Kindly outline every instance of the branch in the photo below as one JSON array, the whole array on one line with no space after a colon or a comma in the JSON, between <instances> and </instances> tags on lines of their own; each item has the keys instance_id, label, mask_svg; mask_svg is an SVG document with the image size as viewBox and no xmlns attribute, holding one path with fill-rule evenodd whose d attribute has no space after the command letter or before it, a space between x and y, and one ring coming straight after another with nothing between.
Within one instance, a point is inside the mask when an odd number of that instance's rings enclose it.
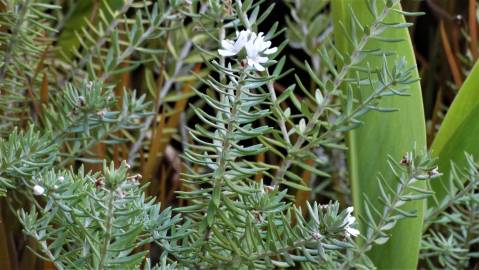
<instances>
[{"instance_id":1,"label":"branch","mask_svg":"<svg viewBox=\"0 0 479 270\"><path fill-rule=\"evenodd\" d=\"M354 67L354 61L359 58L365 47L371 38L374 37L377 30L381 27L383 22L392 9L393 8L386 7L380 15L375 19L370 28L369 34L363 36L357 46L353 50L348 64L343 65L339 73L333 82L333 86L331 91L326 92L323 103L318 105L311 119L307 125L304 134L309 133L316 125L319 119L323 114L328 105L333 101L333 97L337 95L341 90L339 88L343 83L352 67ZM293 160L289 157L290 153L295 153L300 150L300 149L306 140L306 136L300 136L294 145L292 149L288 151L288 158L283 160L272 182L273 185L277 185L284 178L285 174L291 165Z\"/></svg>"},{"instance_id":2,"label":"branch","mask_svg":"<svg viewBox=\"0 0 479 270\"><path fill-rule=\"evenodd\" d=\"M183 65L185 59L188 55L192 47L192 42L189 38L184 45L177 60L174 72L172 76L166 80L163 86L160 91L156 101L157 107L155 108L159 108L164 98L168 93L179 75L181 69ZM152 116L148 117L143 128L141 130L137 140L133 145L128 155L127 163L132 164L135 158L136 154L140 149L146 136L146 134L150 129L151 124L156 118L158 112L155 112Z\"/></svg>"}]
</instances>

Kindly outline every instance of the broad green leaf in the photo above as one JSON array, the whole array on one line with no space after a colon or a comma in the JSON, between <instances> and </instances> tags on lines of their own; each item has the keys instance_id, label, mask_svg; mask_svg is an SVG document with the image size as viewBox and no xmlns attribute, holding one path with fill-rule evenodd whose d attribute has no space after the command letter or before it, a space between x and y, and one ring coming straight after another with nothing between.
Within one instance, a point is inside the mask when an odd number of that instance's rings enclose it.
<instances>
[{"instance_id":1,"label":"broad green leaf","mask_svg":"<svg viewBox=\"0 0 479 270\"><path fill-rule=\"evenodd\" d=\"M410 96L406 97L394 96L383 98L380 103L381 107L399 109L395 112L384 113L371 111L362 117L363 125L348 133L349 159L349 165L354 205L358 215L366 217L364 195L380 209L384 206L376 199L381 195L376 179L380 172L386 180L390 180L392 185L396 183L392 174L387 165L387 156L390 155L398 161L406 153L415 147L419 150L426 149L426 136L424 115L419 81L409 85L407 91ZM390 232L390 240L383 245L374 247L368 254L376 266L380 269L415 269L417 264L423 217L424 201L409 202L404 206L403 210L416 211L418 217L401 220ZM353 50L341 27L340 22L344 23L348 31L353 32L350 22L356 19L352 14L351 9L355 12L358 21L369 28L374 19L367 7L369 1L357 0L332 1L332 7L336 45L342 53L347 54ZM414 67L416 63L408 30L403 28L393 30L389 29L382 33L380 38L370 40L367 44L366 49L380 48L386 51L396 53L386 58L389 68L400 57L405 57L408 67ZM382 57L368 56L360 63L369 64L374 68L380 68L383 63ZM354 89L354 98L361 100L372 92L366 85L358 89ZM398 12L391 12L385 21L404 23L406 19ZM378 0L377 5L380 14L387 0ZM385 39L401 39L401 42L384 42ZM363 233L366 224L360 224ZM418 78L417 69L412 73ZM356 33L362 30L356 27ZM401 6L394 7L400 10Z\"/></svg>"},{"instance_id":2,"label":"broad green leaf","mask_svg":"<svg viewBox=\"0 0 479 270\"><path fill-rule=\"evenodd\" d=\"M466 167L467 162L464 153L466 152L472 155L477 159L479 156L479 145L478 141L479 127L479 65L477 62L473 69L460 89L458 94L451 105L437 134L431 146L432 154L438 158L438 164L439 170L444 176L430 183L439 202L447 195L447 191L444 187L447 183L451 168L451 160L460 168Z\"/></svg>"}]
</instances>

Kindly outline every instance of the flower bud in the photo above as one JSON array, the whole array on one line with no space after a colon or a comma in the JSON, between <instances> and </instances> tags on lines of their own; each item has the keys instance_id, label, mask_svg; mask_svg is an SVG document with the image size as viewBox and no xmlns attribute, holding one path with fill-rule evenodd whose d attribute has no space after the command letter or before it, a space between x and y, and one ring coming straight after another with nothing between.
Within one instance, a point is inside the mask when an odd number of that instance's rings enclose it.
<instances>
[{"instance_id":1,"label":"flower bud","mask_svg":"<svg viewBox=\"0 0 479 270\"><path fill-rule=\"evenodd\" d=\"M43 195L45 191L44 187L41 186L37 184L37 186L36 184L33 188L33 194L37 196L39 196Z\"/></svg>"}]
</instances>

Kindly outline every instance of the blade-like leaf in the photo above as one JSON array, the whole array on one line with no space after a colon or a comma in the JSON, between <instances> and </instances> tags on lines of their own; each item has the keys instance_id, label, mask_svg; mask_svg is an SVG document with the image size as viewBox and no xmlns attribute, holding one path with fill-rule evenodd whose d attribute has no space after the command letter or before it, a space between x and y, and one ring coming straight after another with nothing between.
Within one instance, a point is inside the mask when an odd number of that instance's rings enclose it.
<instances>
[{"instance_id":1,"label":"blade-like leaf","mask_svg":"<svg viewBox=\"0 0 479 270\"><path fill-rule=\"evenodd\" d=\"M462 86L459 92L448 111L440 128L431 146L431 149L434 156L438 157L438 167L443 176L431 183L437 199L440 201L447 195L447 190L443 187L447 185L448 178L451 168L451 161L454 161L458 168L463 168L467 163L464 153L467 152L477 158L479 155L479 147L477 134L479 134L479 91L477 91L479 87L479 64L476 63L473 69Z\"/></svg>"},{"instance_id":2,"label":"blade-like leaf","mask_svg":"<svg viewBox=\"0 0 479 270\"><path fill-rule=\"evenodd\" d=\"M386 163L388 154L398 160L406 153L415 147L419 150L426 149L426 137L424 116L420 85L418 81L407 85L408 97L398 96L384 97L378 106L388 108L395 108L399 111L386 113L378 112L370 112L361 118L364 125L348 133L349 157L349 165L354 205L359 215L366 217L364 202L364 196L368 197L381 210L383 206L377 199L381 194L376 180L378 173L382 174L387 181L391 181L390 185L395 185L394 178ZM406 204L403 209L409 211L416 211L418 217L401 220L390 232L390 239L386 244L372 249L368 254L372 260L379 269L415 269L417 264L422 225L424 202L417 201ZM410 37L407 28L387 29L379 38L370 39L366 46L366 50L379 49L392 54L384 58L370 55L361 61L365 68L369 64L374 69L380 69L385 60L390 69L399 58L404 57L407 63L407 67L414 67L416 63ZM332 1L332 8L335 30L336 45L343 54L350 54L352 49L350 43L344 33L341 23L352 33L351 20L358 20L368 32L374 19L368 8L368 1L354 0ZM371 94L371 87L363 86L354 90L355 99L362 100ZM404 23L406 19L398 12L390 12L385 21L389 22ZM380 12L385 5L386 0L378 0L377 7ZM418 78L418 73L416 67L413 72L413 76ZM365 224L361 223L361 228L364 233ZM351 11L355 12L357 19L352 16ZM356 26L355 32L362 31ZM400 10L400 5L393 8ZM384 42L394 40L396 42Z\"/></svg>"}]
</instances>

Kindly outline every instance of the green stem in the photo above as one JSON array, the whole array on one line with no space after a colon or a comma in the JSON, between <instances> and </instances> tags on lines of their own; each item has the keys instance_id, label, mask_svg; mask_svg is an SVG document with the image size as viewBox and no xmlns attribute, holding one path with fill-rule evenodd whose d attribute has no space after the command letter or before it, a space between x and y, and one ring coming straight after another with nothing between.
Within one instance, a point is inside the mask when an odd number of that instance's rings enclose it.
<instances>
[{"instance_id":1,"label":"green stem","mask_svg":"<svg viewBox=\"0 0 479 270\"><path fill-rule=\"evenodd\" d=\"M58 270L62 270L64 269L62 265L57 262L54 256L51 252L46 242L47 241L40 241L40 236L36 233L34 233L33 236L38 242L46 255L47 255L48 258Z\"/></svg>"},{"instance_id":2,"label":"green stem","mask_svg":"<svg viewBox=\"0 0 479 270\"><path fill-rule=\"evenodd\" d=\"M115 61L116 65L112 68L112 70L104 72L99 79L101 82L105 81L112 75L114 67L115 67L122 63L135 52L135 50L141 46L150 36L154 31L158 29L161 24L166 18L170 16L171 12L171 9L168 9L156 23L154 23L150 24L146 31L142 33L140 37L138 39L135 44L128 44L128 46L118 57Z\"/></svg>"},{"instance_id":3,"label":"green stem","mask_svg":"<svg viewBox=\"0 0 479 270\"><path fill-rule=\"evenodd\" d=\"M385 205L383 212L379 220L373 233L369 236L367 238L365 242L359 249L354 251L354 255L351 259L344 262L339 268L339 270L343 270L350 269L350 266L354 266L358 259L359 259L366 254L366 252L370 250L374 243L380 236L382 232L382 228L390 221L390 217L394 214L395 210L394 206L398 203L403 200L401 199L412 185L418 181L414 178L414 174L409 168L407 176L407 182L400 181L397 191L389 204Z\"/></svg>"},{"instance_id":4,"label":"green stem","mask_svg":"<svg viewBox=\"0 0 479 270\"><path fill-rule=\"evenodd\" d=\"M108 202L107 207L108 209L107 216L104 239L100 252L100 261L98 267L99 270L101 270L105 269L105 264L107 257L112 234L112 230L114 215L113 217L114 205L114 191L110 190L108 190Z\"/></svg>"},{"instance_id":5,"label":"green stem","mask_svg":"<svg viewBox=\"0 0 479 270\"><path fill-rule=\"evenodd\" d=\"M241 103L240 96L242 91L241 88L241 84L244 80L246 76L246 72L244 71L242 73L236 89L235 97L229 118L227 122L227 128L226 133L223 137L223 143L221 153L218 158L219 163L218 164L218 173L214 173L214 185L213 189L222 187L225 176L227 163L227 159L231 145L231 138L235 131L235 125L237 117L238 108Z\"/></svg>"},{"instance_id":6,"label":"green stem","mask_svg":"<svg viewBox=\"0 0 479 270\"><path fill-rule=\"evenodd\" d=\"M105 31L103 36L99 38L95 44L89 47L83 57L78 64L75 69L80 70L84 68L86 64L90 61L93 56L102 46L108 42L108 37L117 29L121 19L123 18L122 15L126 14L132 5L135 0L127 0L123 5L119 12L118 12L108 28ZM71 73L67 81L69 81L74 75L74 73Z\"/></svg>"},{"instance_id":7,"label":"green stem","mask_svg":"<svg viewBox=\"0 0 479 270\"><path fill-rule=\"evenodd\" d=\"M268 250L264 252L260 252L249 254L246 256L242 256L241 259L245 259L250 262L263 258L271 258L273 257L280 256L285 252L293 251L302 247L306 244L313 240L314 240L311 236L310 238L299 240L294 242L289 245L285 246L274 251ZM236 257L233 259L236 261L232 261L216 264L218 265L211 266L210 270L211 269L217 269L227 267L233 265L238 265L238 264L237 260L240 258Z\"/></svg>"}]
</instances>

